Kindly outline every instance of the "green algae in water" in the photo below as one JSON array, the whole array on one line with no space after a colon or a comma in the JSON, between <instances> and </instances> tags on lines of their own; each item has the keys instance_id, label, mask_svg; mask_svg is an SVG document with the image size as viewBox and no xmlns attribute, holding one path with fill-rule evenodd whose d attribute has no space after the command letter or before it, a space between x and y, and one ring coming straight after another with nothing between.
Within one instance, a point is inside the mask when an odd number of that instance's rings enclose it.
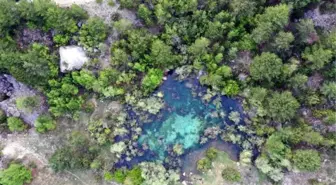
<instances>
[{"instance_id":1,"label":"green algae in water","mask_svg":"<svg viewBox=\"0 0 336 185\"><path fill-rule=\"evenodd\" d=\"M188 149L198 144L200 137L201 132L204 127L204 122L198 118L191 114L185 115L186 116L181 116L175 113L173 113L168 119L164 121L159 129L155 130L147 129L145 134L140 138L140 143L147 142L150 149L154 151L158 151L160 158L164 157L164 153L167 149L166 147L170 145L178 144L182 145L184 149ZM161 124L159 123L151 123L154 124Z\"/></svg>"}]
</instances>

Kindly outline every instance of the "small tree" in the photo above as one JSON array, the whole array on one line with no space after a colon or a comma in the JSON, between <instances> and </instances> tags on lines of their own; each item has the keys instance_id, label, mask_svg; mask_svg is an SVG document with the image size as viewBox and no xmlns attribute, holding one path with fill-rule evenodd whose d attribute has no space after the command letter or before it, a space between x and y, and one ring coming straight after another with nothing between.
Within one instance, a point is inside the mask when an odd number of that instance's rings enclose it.
<instances>
[{"instance_id":1,"label":"small tree","mask_svg":"<svg viewBox=\"0 0 336 185\"><path fill-rule=\"evenodd\" d=\"M253 79L259 81L264 81L271 82L274 80L279 79L282 72L283 64L281 59L276 55L272 53L266 52L265 52L260 55L255 57L250 67L250 72Z\"/></svg>"},{"instance_id":2,"label":"small tree","mask_svg":"<svg viewBox=\"0 0 336 185\"><path fill-rule=\"evenodd\" d=\"M7 120L7 124L9 128L9 130L13 132L16 131L24 131L27 127L21 119L16 117L8 117Z\"/></svg>"},{"instance_id":3,"label":"small tree","mask_svg":"<svg viewBox=\"0 0 336 185\"><path fill-rule=\"evenodd\" d=\"M321 89L322 94L326 96L327 98L331 100L335 100L336 98L336 82L328 82L324 83Z\"/></svg>"},{"instance_id":4,"label":"small tree","mask_svg":"<svg viewBox=\"0 0 336 185\"><path fill-rule=\"evenodd\" d=\"M160 85L160 84L162 80L163 75L163 71L159 69L150 69L145 77L143 78L142 85L146 92L151 92Z\"/></svg>"},{"instance_id":5,"label":"small tree","mask_svg":"<svg viewBox=\"0 0 336 185\"><path fill-rule=\"evenodd\" d=\"M305 59L308 66L311 70L317 70L322 69L325 65L331 61L333 55L331 50L322 48L321 46L315 44L313 46L305 48L304 52L302 54L302 58Z\"/></svg>"},{"instance_id":6,"label":"small tree","mask_svg":"<svg viewBox=\"0 0 336 185\"><path fill-rule=\"evenodd\" d=\"M216 148L212 147L208 148L210 149L207 149L206 153L206 157L212 161L213 160L217 157L218 153L218 150Z\"/></svg>"},{"instance_id":7,"label":"small tree","mask_svg":"<svg viewBox=\"0 0 336 185\"><path fill-rule=\"evenodd\" d=\"M291 92L287 91L286 91L282 93L275 92L268 100L269 114L272 119L276 121L281 122L292 119L295 116L296 112L300 105L296 99L292 96Z\"/></svg>"},{"instance_id":8,"label":"small tree","mask_svg":"<svg viewBox=\"0 0 336 185\"><path fill-rule=\"evenodd\" d=\"M42 133L44 133L51 130L54 130L56 127L55 121L53 120L51 116L47 115L42 115L38 117L35 123L35 127L37 132Z\"/></svg>"},{"instance_id":9,"label":"small tree","mask_svg":"<svg viewBox=\"0 0 336 185\"><path fill-rule=\"evenodd\" d=\"M22 165L12 163L14 164L10 164L10 165L7 169L0 171L0 184L3 185L23 185L30 182L32 179L32 174L30 170L26 168Z\"/></svg>"},{"instance_id":10,"label":"small tree","mask_svg":"<svg viewBox=\"0 0 336 185\"><path fill-rule=\"evenodd\" d=\"M320 168L321 163L321 159L319 153L315 150L296 150L293 155L292 161L293 160L295 166L299 169L305 171L314 171Z\"/></svg>"},{"instance_id":11,"label":"small tree","mask_svg":"<svg viewBox=\"0 0 336 185\"><path fill-rule=\"evenodd\" d=\"M210 169L211 167L211 161L207 158L203 158L197 161L197 170L201 171L202 172L203 172Z\"/></svg>"},{"instance_id":12,"label":"small tree","mask_svg":"<svg viewBox=\"0 0 336 185\"><path fill-rule=\"evenodd\" d=\"M230 167L225 168L222 172L222 175L223 179L224 179L231 182L239 182L241 180L241 176L239 172L239 171L234 168Z\"/></svg>"}]
</instances>

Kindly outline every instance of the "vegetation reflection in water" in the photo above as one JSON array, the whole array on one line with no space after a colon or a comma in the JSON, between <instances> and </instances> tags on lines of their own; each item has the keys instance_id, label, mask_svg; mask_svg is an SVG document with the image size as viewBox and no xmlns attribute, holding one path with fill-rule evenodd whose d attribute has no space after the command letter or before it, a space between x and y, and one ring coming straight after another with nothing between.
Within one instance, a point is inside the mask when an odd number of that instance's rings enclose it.
<instances>
[{"instance_id":1,"label":"vegetation reflection in water","mask_svg":"<svg viewBox=\"0 0 336 185\"><path fill-rule=\"evenodd\" d=\"M226 124L230 124L229 120L224 118L232 111L239 111L239 107L238 102L227 97L213 97L209 103L202 102L202 96L197 96L204 93L205 89L198 84L196 80L188 80L180 82L176 80L175 81L173 76L169 76L159 89L158 91L164 94L165 107L161 112L162 116L156 117L153 122L145 123L143 127L143 134L139 140L139 144L147 144L150 150L157 154L160 159L163 159L167 153L167 150L175 145L181 145L184 151L188 149L195 149L200 147L199 141L204 129L210 126L218 125L222 127ZM220 106L216 108L215 99L219 102Z\"/></svg>"}]
</instances>

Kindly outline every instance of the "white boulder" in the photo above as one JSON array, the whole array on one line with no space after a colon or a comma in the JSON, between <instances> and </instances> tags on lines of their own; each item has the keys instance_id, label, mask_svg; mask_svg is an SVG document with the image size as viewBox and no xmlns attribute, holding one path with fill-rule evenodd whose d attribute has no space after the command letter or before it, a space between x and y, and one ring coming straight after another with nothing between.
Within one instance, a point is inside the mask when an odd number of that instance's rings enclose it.
<instances>
[{"instance_id":1,"label":"white boulder","mask_svg":"<svg viewBox=\"0 0 336 185\"><path fill-rule=\"evenodd\" d=\"M60 47L59 51L60 55L60 68L61 72L65 72L74 70L79 69L86 63L89 61L89 58L87 57L83 48L78 46L66 46L64 47Z\"/></svg>"}]
</instances>

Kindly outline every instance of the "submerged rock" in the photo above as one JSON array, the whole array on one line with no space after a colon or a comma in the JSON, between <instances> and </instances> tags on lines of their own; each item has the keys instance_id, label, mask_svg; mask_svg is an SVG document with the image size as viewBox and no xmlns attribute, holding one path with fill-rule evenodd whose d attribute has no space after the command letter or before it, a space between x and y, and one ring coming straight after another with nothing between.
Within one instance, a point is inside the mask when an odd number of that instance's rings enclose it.
<instances>
[{"instance_id":1,"label":"submerged rock","mask_svg":"<svg viewBox=\"0 0 336 185\"><path fill-rule=\"evenodd\" d=\"M74 70L79 69L81 69L83 65L89 61L89 58L87 57L83 48L78 46L68 46L64 47L60 47L59 51L60 55L60 66L61 72L65 72Z\"/></svg>"}]
</instances>

